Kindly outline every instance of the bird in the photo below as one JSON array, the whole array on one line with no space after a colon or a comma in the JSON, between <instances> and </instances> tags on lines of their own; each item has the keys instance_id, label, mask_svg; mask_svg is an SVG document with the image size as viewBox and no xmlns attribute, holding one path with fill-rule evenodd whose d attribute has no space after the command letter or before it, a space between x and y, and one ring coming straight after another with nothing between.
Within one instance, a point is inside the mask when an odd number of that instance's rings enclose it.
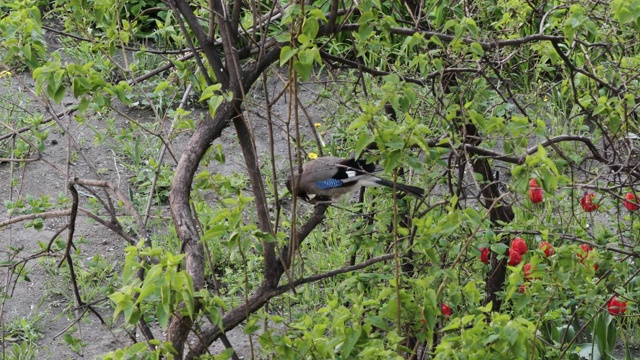
<instances>
[{"instance_id":1,"label":"bird","mask_svg":"<svg viewBox=\"0 0 640 360\"><path fill-rule=\"evenodd\" d=\"M330 156L324 156L312 160L303 165L302 172L296 175L297 196L308 202L310 201L309 195L313 194L334 200L347 193L363 186L384 186L396 189L420 198L424 197L424 190L418 187L397 183L373 175L384 170L379 165L372 163L367 163L366 160L350 158L346 159ZM286 182L287 189L292 192L293 181L290 177Z\"/></svg>"}]
</instances>

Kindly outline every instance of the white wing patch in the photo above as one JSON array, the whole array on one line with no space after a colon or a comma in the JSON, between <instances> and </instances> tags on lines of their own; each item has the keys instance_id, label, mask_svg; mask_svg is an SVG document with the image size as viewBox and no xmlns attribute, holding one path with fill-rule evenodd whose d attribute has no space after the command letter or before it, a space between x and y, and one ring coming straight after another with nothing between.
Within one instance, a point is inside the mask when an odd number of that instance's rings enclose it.
<instances>
[{"instance_id":1,"label":"white wing patch","mask_svg":"<svg viewBox=\"0 0 640 360\"><path fill-rule=\"evenodd\" d=\"M347 177L350 178L357 176L356 175L356 171L351 170L347 170L349 171L346 171Z\"/></svg>"}]
</instances>

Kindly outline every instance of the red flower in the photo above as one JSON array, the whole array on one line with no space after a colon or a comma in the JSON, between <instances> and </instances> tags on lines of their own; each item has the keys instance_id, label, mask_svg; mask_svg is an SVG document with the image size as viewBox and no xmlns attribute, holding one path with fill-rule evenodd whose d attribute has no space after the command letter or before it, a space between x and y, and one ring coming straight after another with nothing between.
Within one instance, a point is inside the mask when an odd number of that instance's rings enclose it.
<instances>
[{"instance_id":1,"label":"red flower","mask_svg":"<svg viewBox=\"0 0 640 360\"><path fill-rule=\"evenodd\" d=\"M512 240L512 241L510 245L510 249L513 250L517 251L520 255L524 255L527 251L528 250L526 242L521 238L517 237Z\"/></svg>"},{"instance_id":2,"label":"red flower","mask_svg":"<svg viewBox=\"0 0 640 360\"><path fill-rule=\"evenodd\" d=\"M520 263L521 259L521 256L519 252L515 250L511 249L509 252L509 258L508 265L510 266L514 266Z\"/></svg>"},{"instance_id":3,"label":"red flower","mask_svg":"<svg viewBox=\"0 0 640 360\"><path fill-rule=\"evenodd\" d=\"M489 249L487 248L481 248L480 251L481 252L480 257L481 262L485 263L483 264L488 264L489 262Z\"/></svg>"},{"instance_id":4,"label":"red flower","mask_svg":"<svg viewBox=\"0 0 640 360\"><path fill-rule=\"evenodd\" d=\"M542 241L539 246L539 249L543 251L547 257L553 256L555 252L552 244L546 241Z\"/></svg>"},{"instance_id":5,"label":"red flower","mask_svg":"<svg viewBox=\"0 0 640 360\"><path fill-rule=\"evenodd\" d=\"M581 205L586 212L591 212L597 210L599 206L599 204L595 204L593 203L593 199L596 195L593 193L586 192L582 199L581 200Z\"/></svg>"},{"instance_id":6,"label":"red flower","mask_svg":"<svg viewBox=\"0 0 640 360\"><path fill-rule=\"evenodd\" d=\"M627 304L626 302L620 301L615 296L609 301L608 306L608 310L610 314L616 316L625 313Z\"/></svg>"},{"instance_id":7,"label":"red flower","mask_svg":"<svg viewBox=\"0 0 640 360\"><path fill-rule=\"evenodd\" d=\"M530 200L534 203L538 203L542 202L543 198L543 191L538 184L535 178L530 180L529 185L529 196Z\"/></svg>"},{"instance_id":8,"label":"red flower","mask_svg":"<svg viewBox=\"0 0 640 360\"><path fill-rule=\"evenodd\" d=\"M592 249L591 248L588 244L583 244L579 246L582 251L578 251L577 256L581 259L580 261L581 263L587 258L589 253Z\"/></svg>"},{"instance_id":9,"label":"red flower","mask_svg":"<svg viewBox=\"0 0 640 360\"><path fill-rule=\"evenodd\" d=\"M633 204L634 203L638 203L640 202L634 193L630 192L626 194L625 199L626 199L623 203L623 204L627 209L628 211L632 212L637 210L640 209L640 206Z\"/></svg>"},{"instance_id":10,"label":"red flower","mask_svg":"<svg viewBox=\"0 0 640 360\"><path fill-rule=\"evenodd\" d=\"M524 276L526 280L531 280L532 278L531 269L531 265L530 263L526 263L523 268Z\"/></svg>"},{"instance_id":11,"label":"red flower","mask_svg":"<svg viewBox=\"0 0 640 360\"><path fill-rule=\"evenodd\" d=\"M451 312L452 314L450 307L444 303L442 303L441 308L442 314L444 317L448 317L451 316Z\"/></svg>"},{"instance_id":12,"label":"red flower","mask_svg":"<svg viewBox=\"0 0 640 360\"><path fill-rule=\"evenodd\" d=\"M519 289L519 292L522 294L526 293L526 288L525 284L522 284Z\"/></svg>"}]
</instances>

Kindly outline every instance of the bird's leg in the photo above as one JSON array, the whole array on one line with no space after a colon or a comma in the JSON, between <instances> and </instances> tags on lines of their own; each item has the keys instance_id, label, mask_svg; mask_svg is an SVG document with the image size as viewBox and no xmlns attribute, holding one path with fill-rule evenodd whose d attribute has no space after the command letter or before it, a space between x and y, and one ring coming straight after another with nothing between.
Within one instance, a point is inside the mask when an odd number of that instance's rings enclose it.
<instances>
[{"instance_id":1,"label":"bird's leg","mask_svg":"<svg viewBox=\"0 0 640 360\"><path fill-rule=\"evenodd\" d=\"M313 205L322 204L332 204L336 202L335 200L330 197L322 195L316 195L316 196L308 202L311 204L315 204Z\"/></svg>"}]
</instances>

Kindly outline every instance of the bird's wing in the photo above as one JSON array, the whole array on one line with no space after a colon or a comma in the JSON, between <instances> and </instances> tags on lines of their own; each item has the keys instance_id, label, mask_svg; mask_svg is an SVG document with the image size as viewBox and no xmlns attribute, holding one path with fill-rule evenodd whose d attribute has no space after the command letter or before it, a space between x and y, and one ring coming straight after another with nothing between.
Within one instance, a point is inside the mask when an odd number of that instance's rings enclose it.
<instances>
[{"instance_id":1,"label":"bird's wing","mask_svg":"<svg viewBox=\"0 0 640 360\"><path fill-rule=\"evenodd\" d=\"M313 182L320 188L326 189L350 185L355 182L363 178L369 178L371 174L383 170L375 164L367 164L364 160L346 159L342 159L334 157L323 157L311 161L304 166L303 171L303 175L305 181Z\"/></svg>"},{"instance_id":2,"label":"bird's wing","mask_svg":"<svg viewBox=\"0 0 640 360\"><path fill-rule=\"evenodd\" d=\"M339 181L340 177L339 173L341 168L336 165L340 162L340 158L330 157L323 157L312 160L303 166L303 171L301 175L301 183L306 184L321 182L329 182L328 185L335 185L331 187L337 187L341 184ZM335 182L331 183L332 178ZM334 179L337 174L339 176Z\"/></svg>"}]
</instances>

